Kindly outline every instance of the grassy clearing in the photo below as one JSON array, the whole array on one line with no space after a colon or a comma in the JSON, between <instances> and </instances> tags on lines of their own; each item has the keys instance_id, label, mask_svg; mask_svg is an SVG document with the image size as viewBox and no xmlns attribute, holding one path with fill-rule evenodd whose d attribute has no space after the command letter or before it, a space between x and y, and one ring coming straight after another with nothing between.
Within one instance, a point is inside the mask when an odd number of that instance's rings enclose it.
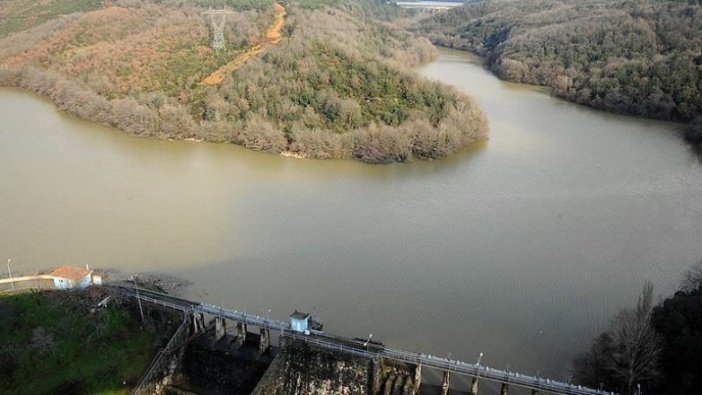
<instances>
[{"instance_id":1,"label":"grassy clearing","mask_svg":"<svg viewBox=\"0 0 702 395\"><path fill-rule=\"evenodd\" d=\"M0 296L0 394L127 394L129 387L135 383L148 365L157 347L157 330L140 329L138 318L125 307L113 305L93 313L89 311L103 295L98 294L91 298L88 293L66 292L43 292Z\"/></svg>"}]
</instances>

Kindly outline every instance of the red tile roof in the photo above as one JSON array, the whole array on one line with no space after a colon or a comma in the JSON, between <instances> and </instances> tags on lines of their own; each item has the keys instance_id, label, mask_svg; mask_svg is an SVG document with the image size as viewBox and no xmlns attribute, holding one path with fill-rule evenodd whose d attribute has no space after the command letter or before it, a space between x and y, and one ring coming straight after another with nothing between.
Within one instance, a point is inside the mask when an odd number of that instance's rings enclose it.
<instances>
[{"instance_id":1,"label":"red tile roof","mask_svg":"<svg viewBox=\"0 0 702 395\"><path fill-rule=\"evenodd\" d=\"M68 266L60 266L49 274L56 277L58 277L78 281L84 278L92 272L84 268Z\"/></svg>"}]
</instances>

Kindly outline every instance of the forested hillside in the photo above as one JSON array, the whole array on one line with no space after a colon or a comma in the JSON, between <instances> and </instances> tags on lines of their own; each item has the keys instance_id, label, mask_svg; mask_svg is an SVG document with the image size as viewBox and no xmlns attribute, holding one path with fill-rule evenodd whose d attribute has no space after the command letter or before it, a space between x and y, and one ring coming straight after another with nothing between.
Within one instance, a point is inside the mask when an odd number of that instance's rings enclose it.
<instances>
[{"instance_id":1,"label":"forested hillside","mask_svg":"<svg viewBox=\"0 0 702 395\"><path fill-rule=\"evenodd\" d=\"M460 7L421 21L415 28L438 45L474 51L487 57L488 66L503 79L546 86L558 97L606 110L661 119L688 122L702 114L702 8L697 1L629 0L487 0ZM702 141L701 122L693 122L698 133L688 132L689 139Z\"/></svg>"},{"instance_id":2,"label":"forested hillside","mask_svg":"<svg viewBox=\"0 0 702 395\"><path fill-rule=\"evenodd\" d=\"M430 60L437 54L430 42L393 27L388 21L399 10L378 0L289 1L201 0L185 3L177 0L145 1L136 0L90 1L53 0L50 6L57 11L40 15L31 0L11 0L0 3L0 15L13 17L15 22L0 29L0 85L25 87L50 98L61 108L84 118L111 125L139 136L235 143L258 150L317 158L350 158L374 163L443 157L487 135L487 124L481 111L471 99L443 85L422 79L408 68ZM210 45L213 36L208 18L201 13L211 7L225 7L232 11L226 18L226 50L214 51ZM223 74L208 80L217 69Z\"/></svg>"}]
</instances>

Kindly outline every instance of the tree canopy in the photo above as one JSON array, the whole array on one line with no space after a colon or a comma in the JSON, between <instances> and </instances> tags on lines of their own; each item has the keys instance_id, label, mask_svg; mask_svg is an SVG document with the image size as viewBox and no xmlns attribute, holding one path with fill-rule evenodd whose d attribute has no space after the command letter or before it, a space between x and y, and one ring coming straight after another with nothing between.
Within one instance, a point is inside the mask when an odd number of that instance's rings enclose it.
<instances>
[{"instance_id":1,"label":"tree canopy","mask_svg":"<svg viewBox=\"0 0 702 395\"><path fill-rule=\"evenodd\" d=\"M444 157L487 135L487 122L475 101L451 88L419 77L409 68L431 60L437 54L432 44L387 22L400 10L379 0L284 1L285 13L282 25L277 22L279 7L272 1L256 2L245 0L198 0L190 3L177 0L115 0L102 7L55 17L32 27L15 31L0 41L0 85L24 86L50 98L61 108L79 116L116 127L137 135L156 138L191 139L239 144L252 149L317 158L347 158L377 163ZM229 7L224 30L226 48L215 52L210 46L212 35L208 18L202 14L211 7ZM226 70L220 84L207 84L202 81L216 70ZM20 9L19 4L30 0L12 0L0 8Z\"/></svg>"},{"instance_id":2,"label":"tree canopy","mask_svg":"<svg viewBox=\"0 0 702 395\"><path fill-rule=\"evenodd\" d=\"M575 0L487 0L468 4L420 21L414 28L439 45L474 51L487 57L488 67L504 79L549 87L554 94L565 99L604 110L675 121L689 121L702 113L702 8L699 1Z\"/></svg>"},{"instance_id":3,"label":"tree canopy","mask_svg":"<svg viewBox=\"0 0 702 395\"><path fill-rule=\"evenodd\" d=\"M582 384L628 395L638 393L640 384L643 393L692 395L697 394L702 383L702 261L685 274L680 290L654 307L652 301L652 287L649 282L645 285L636 308L622 310L614 319L609 329L595 339L589 351L578 357L574 363L575 379Z\"/></svg>"}]
</instances>

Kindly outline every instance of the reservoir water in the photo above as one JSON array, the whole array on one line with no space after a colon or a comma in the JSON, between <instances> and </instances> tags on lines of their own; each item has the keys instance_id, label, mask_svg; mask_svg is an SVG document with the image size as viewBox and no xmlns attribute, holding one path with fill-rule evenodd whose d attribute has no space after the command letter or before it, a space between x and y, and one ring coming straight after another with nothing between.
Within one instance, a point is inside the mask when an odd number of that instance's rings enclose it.
<instances>
[{"instance_id":1,"label":"reservoir water","mask_svg":"<svg viewBox=\"0 0 702 395\"><path fill-rule=\"evenodd\" d=\"M0 99L0 257L13 257L13 271L26 271L66 263L139 272L164 272L192 281L186 296L235 308L283 319L296 308L316 313L333 333L378 339L396 347L471 361L483 352L482 364L565 380L571 358L584 349L617 309L634 305L643 280L652 279L660 296L674 292L682 272L702 257L702 164L679 137L676 124L612 115L557 100L534 88L499 81L483 69L478 59L466 53L443 50L438 60L419 72L475 95L491 122L491 140L445 160L381 166L351 162L302 160L252 152L235 146L140 139L57 112L51 103L23 90L1 89Z\"/></svg>"}]
</instances>

